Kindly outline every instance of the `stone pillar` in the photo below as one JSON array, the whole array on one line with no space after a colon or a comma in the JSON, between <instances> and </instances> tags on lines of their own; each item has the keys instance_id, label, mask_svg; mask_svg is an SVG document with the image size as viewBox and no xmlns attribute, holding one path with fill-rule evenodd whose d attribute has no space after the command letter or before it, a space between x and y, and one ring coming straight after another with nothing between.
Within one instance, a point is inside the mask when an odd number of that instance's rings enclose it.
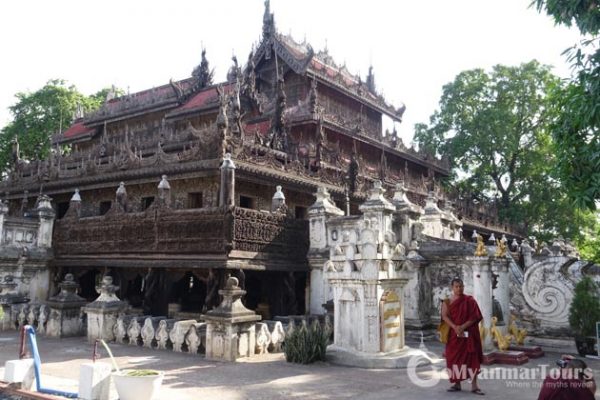
<instances>
[{"instance_id":1,"label":"stone pillar","mask_svg":"<svg viewBox=\"0 0 600 400\"><path fill-rule=\"evenodd\" d=\"M224 207L235 206L235 171L236 167L232 159L230 153L226 153L223 159L222 164L220 168L221 174L221 181L220 188L219 205Z\"/></svg>"},{"instance_id":2,"label":"stone pillar","mask_svg":"<svg viewBox=\"0 0 600 400\"><path fill-rule=\"evenodd\" d=\"M398 240L407 248L410 246L412 235L412 225L421 218L423 211L421 207L410 202L406 194L406 188L403 181L400 181L396 186L393 198L391 202L396 208L394 215L393 229Z\"/></svg>"},{"instance_id":3,"label":"stone pillar","mask_svg":"<svg viewBox=\"0 0 600 400\"><path fill-rule=\"evenodd\" d=\"M18 284L14 282L12 276L5 276L3 281L0 284L0 306L2 309L4 317L0 321L0 330L13 330L16 328L12 322L16 320L16 315L12 315L12 305L15 304L25 303L29 301L26 297L18 293L17 290Z\"/></svg>"},{"instance_id":4,"label":"stone pillar","mask_svg":"<svg viewBox=\"0 0 600 400\"><path fill-rule=\"evenodd\" d=\"M87 314L87 337L89 342L93 342L97 339L103 339L107 341L111 341L115 339L113 329L117 320L118 314L124 312L128 305L126 302L121 301L114 293L120 288L114 285L112 277L104 275L101 286L95 288L100 295L95 301L84 307L84 310Z\"/></svg>"},{"instance_id":5,"label":"stone pillar","mask_svg":"<svg viewBox=\"0 0 600 400\"><path fill-rule=\"evenodd\" d=\"M451 201L446 199L444 202L444 206L442 212L442 223L443 225L442 238L450 240L459 241L461 240L461 230L463 225L462 221L458 219L455 213L454 207Z\"/></svg>"},{"instance_id":6,"label":"stone pillar","mask_svg":"<svg viewBox=\"0 0 600 400\"><path fill-rule=\"evenodd\" d=\"M437 200L434 195L434 193L430 191L426 201L426 204L424 210L424 214L421 218L421 222L424 227L423 233L430 236L437 238L441 238L443 229L442 218L442 211L438 208L437 204Z\"/></svg>"},{"instance_id":7,"label":"stone pillar","mask_svg":"<svg viewBox=\"0 0 600 400\"><path fill-rule=\"evenodd\" d=\"M310 281L310 286L309 309L311 314L316 314L321 315L327 313L322 305L328 301L329 293L329 286L323 272L323 267L325 263L329 258L328 240L327 219L333 216L343 216L344 212L335 205L328 192L324 187L318 187L316 195L316 202L308 208L310 247L308 257L311 272Z\"/></svg>"},{"instance_id":8,"label":"stone pillar","mask_svg":"<svg viewBox=\"0 0 600 400\"><path fill-rule=\"evenodd\" d=\"M49 299L46 303L50 310L46 328L46 336L62 338L63 337L78 336L82 334L81 311L81 307L85 306L86 300L76 294L79 285L76 283L72 274L66 274L63 282L59 284L60 290L59 294Z\"/></svg>"},{"instance_id":9,"label":"stone pillar","mask_svg":"<svg viewBox=\"0 0 600 400\"><path fill-rule=\"evenodd\" d=\"M507 328L510 322L510 300L509 273L508 275L509 265L505 257L492 261L492 271L498 275L496 289L494 289L494 296L499 303L502 310L502 316L504 324L504 329L501 328L503 334L507 334Z\"/></svg>"},{"instance_id":10,"label":"stone pillar","mask_svg":"<svg viewBox=\"0 0 600 400\"><path fill-rule=\"evenodd\" d=\"M54 219L56 215L51 205L51 198L45 195L40 195L38 198L38 205L37 209L39 220L39 224L37 240L37 246L41 248L52 248L52 235Z\"/></svg>"},{"instance_id":11,"label":"stone pillar","mask_svg":"<svg viewBox=\"0 0 600 400\"><path fill-rule=\"evenodd\" d=\"M218 293L224 298L220 305L202 316L206 323L206 358L219 360L234 361L239 358L250 357L254 355L256 343L255 325L262 317L244 307L240 299L247 292L239 288L238 278L228 277L225 288Z\"/></svg>"},{"instance_id":12,"label":"stone pillar","mask_svg":"<svg viewBox=\"0 0 600 400\"><path fill-rule=\"evenodd\" d=\"M492 278L488 257L473 257L475 256L466 258L472 263L473 275L473 296L477 302L481 311L483 318L483 324L485 328L489 329L493 312L492 307ZM483 348L484 352L489 352L493 350L492 340L488 330L483 342Z\"/></svg>"},{"instance_id":13,"label":"stone pillar","mask_svg":"<svg viewBox=\"0 0 600 400\"><path fill-rule=\"evenodd\" d=\"M385 235L392 231L392 219L391 215L395 211L395 207L384 197L384 190L381 181L375 181L372 188L369 192L369 196L365 202L359 206L359 210L363 213L363 218L366 224L364 225L377 232L377 242L383 244L385 240Z\"/></svg>"}]
</instances>

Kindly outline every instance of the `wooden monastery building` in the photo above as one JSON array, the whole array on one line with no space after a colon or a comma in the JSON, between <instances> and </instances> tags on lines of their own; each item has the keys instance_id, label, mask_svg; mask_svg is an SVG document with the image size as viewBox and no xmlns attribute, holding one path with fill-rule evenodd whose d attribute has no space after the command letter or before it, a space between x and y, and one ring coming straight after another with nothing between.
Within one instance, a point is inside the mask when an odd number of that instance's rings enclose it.
<instances>
[{"instance_id":1,"label":"wooden monastery building","mask_svg":"<svg viewBox=\"0 0 600 400\"><path fill-rule=\"evenodd\" d=\"M108 99L94 114L79 115L71 127L53 138L56 148L70 147L70 152L55 151L49 159L18 165L0 188L9 201L9 214L27 214L41 191L51 197L57 214L54 226L50 296L66 272L73 273L81 287L81 296L92 301L97 295L95 288L104 273L113 276L120 298L152 315L198 313L218 305L218 290L229 274L238 277L247 291L245 304L265 316L300 314L306 311L306 292L309 284L307 208L313 203L318 186L326 187L341 210L356 214L374 180L381 180L390 195L398 183L404 183L410 200L423 206L429 190L438 190L438 197L452 200L463 225L465 238L473 231L507 233L510 228L499 224L494 210L443 194L437 182L450 175L448 163L405 146L394 132L383 132L383 117L400 124L405 107L394 108L377 92L372 69L364 81L333 61L326 51L315 52L311 46L278 33L266 0L261 41L242 66L234 59L225 82L214 84L205 52L189 78L147 90Z\"/></svg>"}]
</instances>

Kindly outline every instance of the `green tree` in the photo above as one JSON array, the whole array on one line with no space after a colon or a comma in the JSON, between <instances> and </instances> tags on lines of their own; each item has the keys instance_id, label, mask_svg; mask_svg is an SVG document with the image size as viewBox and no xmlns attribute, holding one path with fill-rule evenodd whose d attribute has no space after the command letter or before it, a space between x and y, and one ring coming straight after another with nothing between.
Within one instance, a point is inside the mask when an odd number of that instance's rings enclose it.
<instances>
[{"instance_id":1,"label":"green tree","mask_svg":"<svg viewBox=\"0 0 600 400\"><path fill-rule=\"evenodd\" d=\"M552 16L557 24L562 24L570 27L576 25L583 35L591 35L591 38L583 39L580 44L565 51L575 71L574 78L570 80L566 86L556 89L553 95L556 119L552 123L552 131L556 145L557 169L563 180L568 193L577 206L592 209L596 209L596 202L600 200L600 22L600 3L596 0L535 0L532 4L540 11Z\"/></svg>"},{"instance_id":2,"label":"green tree","mask_svg":"<svg viewBox=\"0 0 600 400\"><path fill-rule=\"evenodd\" d=\"M11 153L14 137L18 138L21 158L27 160L43 159L47 157L50 151L52 135L69 127L72 122L73 116L79 104L87 112L98 108L102 105L102 100L108 89L103 90L89 97L82 94L72 85L68 85L64 80L50 80L40 89L31 93L20 92L15 95L17 102L9 108L14 120L0 131L0 173L4 173L11 167L12 159Z\"/></svg>"},{"instance_id":3,"label":"green tree","mask_svg":"<svg viewBox=\"0 0 600 400\"><path fill-rule=\"evenodd\" d=\"M600 299L598 285L588 276L584 276L582 280L577 283L574 292L574 296L569 309L569 323L575 335L582 336L594 336L596 332L596 322L600 320Z\"/></svg>"},{"instance_id":4,"label":"green tree","mask_svg":"<svg viewBox=\"0 0 600 400\"><path fill-rule=\"evenodd\" d=\"M593 262L600 265L600 213L596 213L596 224L592 227L589 228L587 232L584 232L584 239L580 245L579 244L579 249L582 259Z\"/></svg>"},{"instance_id":5,"label":"green tree","mask_svg":"<svg viewBox=\"0 0 600 400\"><path fill-rule=\"evenodd\" d=\"M444 86L439 109L431 116L429 125L419 124L415 125L415 140L420 147L440 155L449 157L453 168L452 183L465 193L476 193L490 201L496 197L501 218L514 223L520 223L531 233L553 235L561 234L573 237L580 236L577 223L588 224L589 216L573 208L562 193L560 180L553 169L554 161L552 139L548 129L547 94L561 83L551 72L548 67L533 61L516 67L497 65L489 74L481 69L468 70L459 74L454 81Z\"/></svg>"}]
</instances>

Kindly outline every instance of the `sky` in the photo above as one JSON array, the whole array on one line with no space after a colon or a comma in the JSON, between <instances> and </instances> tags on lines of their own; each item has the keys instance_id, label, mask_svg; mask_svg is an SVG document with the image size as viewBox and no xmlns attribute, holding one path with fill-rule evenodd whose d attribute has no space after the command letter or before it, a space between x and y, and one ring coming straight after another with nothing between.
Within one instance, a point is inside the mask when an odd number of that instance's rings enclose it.
<instances>
[{"instance_id":1,"label":"sky","mask_svg":"<svg viewBox=\"0 0 600 400\"><path fill-rule=\"evenodd\" d=\"M200 63L202 46L207 49L207 57L218 81L224 80L234 53L243 62L261 35L264 0L179 1L132 0L21 0L0 2L0 52L2 59L0 70L0 128L12 118L7 108L15 102L14 93L38 90L50 79L63 79L88 95L113 84L132 93L191 76L192 69ZM414 123L427 122L438 105L443 85L449 83L463 70L481 68L488 70L495 64L517 65L534 59L555 67L553 73L568 78L570 71L562 52L577 42L579 36L576 30L555 26L550 18L529 7L530 0L372 0L368 1L342 0L271 0L271 7L279 33L292 34L297 41L307 40L317 52L326 47L338 64L345 64L352 73L365 77L372 64L378 89L396 107L403 103L407 106L403 122L396 127L404 142L411 142Z\"/></svg>"}]
</instances>

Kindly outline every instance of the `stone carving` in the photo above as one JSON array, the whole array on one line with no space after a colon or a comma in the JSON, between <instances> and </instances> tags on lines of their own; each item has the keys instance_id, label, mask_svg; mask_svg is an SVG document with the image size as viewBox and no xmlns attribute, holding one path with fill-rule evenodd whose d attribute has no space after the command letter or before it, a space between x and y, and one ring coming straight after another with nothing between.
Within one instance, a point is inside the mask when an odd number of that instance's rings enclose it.
<instances>
[{"instance_id":1,"label":"stone carving","mask_svg":"<svg viewBox=\"0 0 600 400\"><path fill-rule=\"evenodd\" d=\"M175 319L163 319L159 321L158 327L156 331L155 337L158 350L163 349L161 350L167 349L169 337L169 333L175 323Z\"/></svg>"},{"instance_id":2,"label":"stone carving","mask_svg":"<svg viewBox=\"0 0 600 400\"><path fill-rule=\"evenodd\" d=\"M37 321L37 316L39 312L39 309L40 305L36 304L30 304L29 309L29 311L26 318L28 324L32 326L35 326Z\"/></svg>"},{"instance_id":3,"label":"stone carving","mask_svg":"<svg viewBox=\"0 0 600 400\"><path fill-rule=\"evenodd\" d=\"M149 317L145 319L145 320L141 330L141 334L143 346L148 348L152 348L156 346L156 330L158 326L160 319L165 317Z\"/></svg>"},{"instance_id":4,"label":"stone carving","mask_svg":"<svg viewBox=\"0 0 600 400\"><path fill-rule=\"evenodd\" d=\"M186 341L186 336L190 330L190 327L194 325L198 321L194 320L182 320L174 323L173 329L169 332L169 337L173 345L173 351L178 352L182 352L182 346Z\"/></svg>"},{"instance_id":5,"label":"stone carving","mask_svg":"<svg viewBox=\"0 0 600 400\"><path fill-rule=\"evenodd\" d=\"M562 267L570 260L565 257L556 258L548 257L528 267L525 274L522 292L528 306L534 313L535 319L539 321L539 329L553 330L568 329L568 308L573 296L574 286L574 278L572 274L582 267L581 262L572 263L567 270Z\"/></svg>"},{"instance_id":6,"label":"stone carving","mask_svg":"<svg viewBox=\"0 0 600 400\"><path fill-rule=\"evenodd\" d=\"M141 330L142 328L139 322L140 318L142 321L144 317L133 317L130 322L127 330L128 342L129 345L137 346L141 341Z\"/></svg>"},{"instance_id":7,"label":"stone carving","mask_svg":"<svg viewBox=\"0 0 600 400\"><path fill-rule=\"evenodd\" d=\"M190 354L197 354L199 349L200 343L200 337L198 334L195 324L192 324L189 328L185 336L184 340ZM181 352L181 344L179 348Z\"/></svg>"},{"instance_id":8,"label":"stone carving","mask_svg":"<svg viewBox=\"0 0 600 400\"><path fill-rule=\"evenodd\" d=\"M271 352L281 352L283 343L285 339L285 334L282 323L278 320L274 325L271 334L271 346L272 344Z\"/></svg>"},{"instance_id":9,"label":"stone carving","mask_svg":"<svg viewBox=\"0 0 600 400\"><path fill-rule=\"evenodd\" d=\"M38 324L36 329L36 333L39 335L45 335L46 333L46 325L48 318L49 313L48 308L45 304L42 304L39 309L38 320Z\"/></svg>"},{"instance_id":10,"label":"stone carving","mask_svg":"<svg viewBox=\"0 0 600 400\"><path fill-rule=\"evenodd\" d=\"M128 316L120 315L117 319L114 329L115 341L120 344L124 344L128 343L127 339L127 328L130 322L132 317Z\"/></svg>"},{"instance_id":11,"label":"stone carving","mask_svg":"<svg viewBox=\"0 0 600 400\"><path fill-rule=\"evenodd\" d=\"M271 343L271 334L266 323L257 323L255 328L256 330L256 353L261 354L268 354L268 349Z\"/></svg>"}]
</instances>

